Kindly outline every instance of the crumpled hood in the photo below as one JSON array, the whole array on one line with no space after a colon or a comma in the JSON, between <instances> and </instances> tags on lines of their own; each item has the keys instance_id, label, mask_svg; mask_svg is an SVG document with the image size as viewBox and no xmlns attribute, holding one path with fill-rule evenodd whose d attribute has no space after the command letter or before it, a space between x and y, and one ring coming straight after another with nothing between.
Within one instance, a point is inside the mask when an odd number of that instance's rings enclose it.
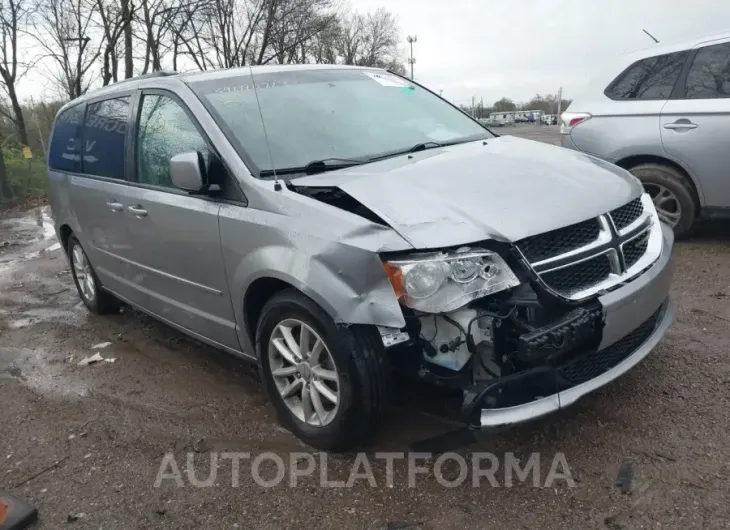
<instances>
[{"instance_id":1,"label":"crumpled hood","mask_svg":"<svg viewBox=\"0 0 730 530\"><path fill-rule=\"evenodd\" d=\"M434 149L342 170L294 179L295 186L338 187L378 215L415 248L434 248L471 243L489 238L513 242L526 237L576 223L612 210L639 196L642 191L640 183L623 169L591 156L550 145L509 136L487 140Z\"/></svg>"}]
</instances>

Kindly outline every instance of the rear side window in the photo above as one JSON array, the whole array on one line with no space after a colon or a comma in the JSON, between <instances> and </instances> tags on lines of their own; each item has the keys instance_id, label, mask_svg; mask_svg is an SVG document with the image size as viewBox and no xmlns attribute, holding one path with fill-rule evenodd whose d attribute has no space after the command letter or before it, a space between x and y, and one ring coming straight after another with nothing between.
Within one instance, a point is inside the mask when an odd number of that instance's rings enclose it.
<instances>
[{"instance_id":1,"label":"rear side window","mask_svg":"<svg viewBox=\"0 0 730 530\"><path fill-rule=\"evenodd\" d=\"M644 59L634 63L615 79L605 91L606 96L615 100L657 100L668 99L679 76L687 56L688 52L683 51Z\"/></svg>"},{"instance_id":2,"label":"rear side window","mask_svg":"<svg viewBox=\"0 0 730 530\"><path fill-rule=\"evenodd\" d=\"M88 105L84 127L84 135L83 172L88 174L118 179L125 179L125 143L130 104L129 96L96 102Z\"/></svg>"},{"instance_id":3,"label":"rear side window","mask_svg":"<svg viewBox=\"0 0 730 530\"><path fill-rule=\"evenodd\" d=\"M699 50L688 72L685 90L685 97L692 99L730 98L730 42L706 47Z\"/></svg>"},{"instance_id":4,"label":"rear side window","mask_svg":"<svg viewBox=\"0 0 730 530\"><path fill-rule=\"evenodd\" d=\"M80 155L80 133L83 116L84 106L78 105L65 110L59 114L55 123L49 151L49 167L58 170L74 172L81 172Z\"/></svg>"}]
</instances>

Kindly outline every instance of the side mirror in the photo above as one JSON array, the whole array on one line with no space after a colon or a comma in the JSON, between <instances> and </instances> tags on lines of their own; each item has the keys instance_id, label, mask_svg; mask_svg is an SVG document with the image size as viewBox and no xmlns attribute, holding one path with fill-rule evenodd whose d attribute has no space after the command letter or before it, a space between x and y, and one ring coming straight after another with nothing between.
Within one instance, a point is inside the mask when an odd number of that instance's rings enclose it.
<instances>
[{"instance_id":1,"label":"side mirror","mask_svg":"<svg viewBox=\"0 0 730 530\"><path fill-rule=\"evenodd\" d=\"M170 160L170 174L172 182L175 186L183 190L191 192L199 192L206 188L208 184L205 166L202 154L196 151L190 151L173 156Z\"/></svg>"}]
</instances>

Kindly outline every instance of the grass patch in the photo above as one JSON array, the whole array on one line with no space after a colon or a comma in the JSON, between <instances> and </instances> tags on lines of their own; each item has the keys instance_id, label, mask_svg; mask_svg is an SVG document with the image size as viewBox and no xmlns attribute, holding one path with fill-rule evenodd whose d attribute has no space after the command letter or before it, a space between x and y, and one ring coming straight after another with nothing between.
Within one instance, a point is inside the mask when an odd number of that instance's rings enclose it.
<instances>
[{"instance_id":1,"label":"grass patch","mask_svg":"<svg viewBox=\"0 0 730 530\"><path fill-rule=\"evenodd\" d=\"M6 172L6 177L11 193L11 197L0 197L0 208L7 208L19 203L34 199L46 198L48 186L45 159L35 153L33 158L27 160L23 155L22 151L13 149L3 149L2 153Z\"/></svg>"}]
</instances>

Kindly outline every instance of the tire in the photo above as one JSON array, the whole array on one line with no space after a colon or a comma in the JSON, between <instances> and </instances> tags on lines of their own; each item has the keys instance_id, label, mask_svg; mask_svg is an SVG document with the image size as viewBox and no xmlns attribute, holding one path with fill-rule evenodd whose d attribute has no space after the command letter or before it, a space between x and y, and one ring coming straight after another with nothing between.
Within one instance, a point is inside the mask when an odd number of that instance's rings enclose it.
<instances>
[{"instance_id":1,"label":"tire","mask_svg":"<svg viewBox=\"0 0 730 530\"><path fill-rule=\"evenodd\" d=\"M303 441L316 448L329 451L345 451L364 444L377 430L387 403L390 372L380 335L375 326L336 326L327 313L314 302L296 290L291 289L277 293L265 304L257 326L256 345L263 381L281 423ZM314 350L318 337L326 345L319 354L318 366L313 364L287 377L275 377L274 372L283 373L293 364L287 362L274 342L282 343L281 326L296 326L295 322L309 326L309 350ZM324 416L317 415L313 404L308 407L312 414L305 414L305 397L301 390L305 385L308 390L309 401L313 403L316 393L323 406L330 409ZM330 389L336 388L338 400L336 406L325 399L326 395L320 391L324 383ZM302 380L294 396L285 400L282 394L297 378ZM337 383L318 378L322 368L333 368L327 373L337 373ZM293 336L299 342L301 331Z\"/></svg>"},{"instance_id":2,"label":"tire","mask_svg":"<svg viewBox=\"0 0 730 530\"><path fill-rule=\"evenodd\" d=\"M634 166L629 171L641 181L645 189L655 200L660 218L672 226L677 237L685 236L690 233L697 215L697 201L691 184L686 176L680 171L673 167L661 164L648 163ZM668 199L665 203L666 214L662 214L661 205L657 203L655 196L659 193L666 193L671 195L672 199ZM674 206L678 204L679 210Z\"/></svg>"},{"instance_id":3,"label":"tire","mask_svg":"<svg viewBox=\"0 0 730 530\"><path fill-rule=\"evenodd\" d=\"M98 314L110 314L119 312L120 303L118 299L103 289L99 280L86 254L77 238L73 234L68 239L67 252L69 260L72 274L79 296L88 309L92 312ZM76 256L83 256L83 262L89 267L85 268L83 264L80 265ZM86 294L93 290L93 296ZM75 255L74 252L81 253ZM90 279L87 279L87 274Z\"/></svg>"}]
</instances>

